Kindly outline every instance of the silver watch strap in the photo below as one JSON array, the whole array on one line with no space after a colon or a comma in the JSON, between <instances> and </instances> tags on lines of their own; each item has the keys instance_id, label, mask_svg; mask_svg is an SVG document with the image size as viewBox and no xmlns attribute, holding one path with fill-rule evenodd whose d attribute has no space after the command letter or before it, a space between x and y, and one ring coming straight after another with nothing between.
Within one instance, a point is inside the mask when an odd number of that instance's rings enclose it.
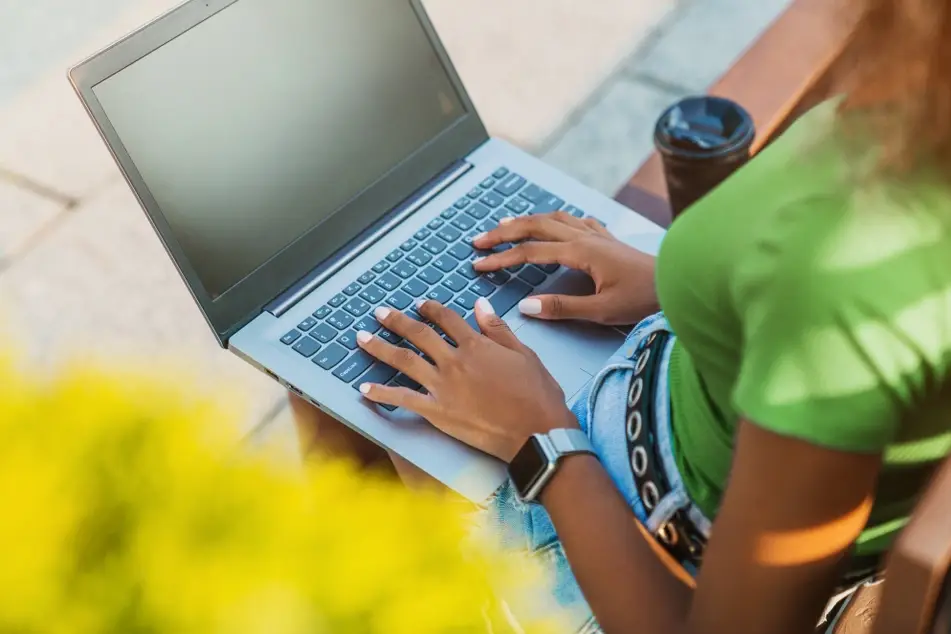
<instances>
[{"instance_id":1,"label":"silver watch strap","mask_svg":"<svg viewBox=\"0 0 951 634\"><path fill-rule=\"evenodd\" d=\"M581 429L556 429L548 432L547 436L558 457L582 453L589 453L596 456L594 448L586 434Z\"/></svg>"}]
</instances>

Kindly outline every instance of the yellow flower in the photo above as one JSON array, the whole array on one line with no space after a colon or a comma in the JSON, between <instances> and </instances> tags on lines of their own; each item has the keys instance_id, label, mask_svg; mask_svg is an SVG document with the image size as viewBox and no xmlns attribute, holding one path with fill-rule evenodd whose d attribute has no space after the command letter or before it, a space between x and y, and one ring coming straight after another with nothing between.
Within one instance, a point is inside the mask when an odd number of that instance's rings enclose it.
<instances>
[{"instance_id":1,"label":"yellow flower","mask_svg":"<svg viewBox=\"0 0 951 634\"><path fill-rule=\"evenodd\" d=\"M474 539L459 505L435 493L412 493L397 484L356 472L348 464L320 461L301 475L260 457L236 455L237 438L227 435L227 415L214 405L151 378L78 370L45 384L16 375L10 363L0 363L0 609L0 631L45 633L164 632L179 634L257 634L510 632L499 596L513 597L536 588L542 577L521 558ZM521 623L527 632L555 632L554 612L550 622Z\"/></svg>"}]
</instances>

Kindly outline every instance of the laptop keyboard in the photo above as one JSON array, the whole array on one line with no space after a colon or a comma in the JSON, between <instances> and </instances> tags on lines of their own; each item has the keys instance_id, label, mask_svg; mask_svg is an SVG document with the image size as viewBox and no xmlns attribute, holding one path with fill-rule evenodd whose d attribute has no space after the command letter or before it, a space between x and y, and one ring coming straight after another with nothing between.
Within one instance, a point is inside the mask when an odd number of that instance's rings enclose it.
<instances>
[{"instance_id":1,"label":"laptop keyboard","mask_svg":"<svg viewBox=\"0 0 951 634\"><path fill-rule=\"evenodd\" d=\"M414 346L381 326L373 316L375 308L382 305L398 310L419 321L424 321L415 309L415 300L423 298L440 302L456 312L478 331L473 310L478 297L487 297L498 315L503 315L560 269L558 265L521 265L479 276L472 267L472 259L488 253L474 250L472 240L476 235L494 229L502 218L564 210L579 218L587 216L584 212L506 168L501 167L384 258L281 338L281 342L325 371L356 389L365 382L399 385L418 390L423 389L415 382L357 348L356 333L363 330L422 355ZM455 345L435 324L429 324L450 343ZM511 248L511 243L495 247L496 252ZM392 411L392 406L381 406Z\"/></svg>"}]
</instances>

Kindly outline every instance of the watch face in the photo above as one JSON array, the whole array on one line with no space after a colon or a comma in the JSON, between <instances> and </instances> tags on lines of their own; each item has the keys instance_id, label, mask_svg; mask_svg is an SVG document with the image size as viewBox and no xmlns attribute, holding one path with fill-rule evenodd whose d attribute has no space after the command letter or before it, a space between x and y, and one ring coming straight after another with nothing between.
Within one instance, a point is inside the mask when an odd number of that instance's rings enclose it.
<instances>
[{"instance_id":1,"label":"watch face","mask_svg":"<svg viewBox=\"0 0 951 634\"><path fill-rule=\"evenodd\" d=\"M548 461L544 450L536 437L532 435L509 465L509 474L519 494L525 497L538 479L544 474L548 467Z\"/></svg>"}]
</instances>

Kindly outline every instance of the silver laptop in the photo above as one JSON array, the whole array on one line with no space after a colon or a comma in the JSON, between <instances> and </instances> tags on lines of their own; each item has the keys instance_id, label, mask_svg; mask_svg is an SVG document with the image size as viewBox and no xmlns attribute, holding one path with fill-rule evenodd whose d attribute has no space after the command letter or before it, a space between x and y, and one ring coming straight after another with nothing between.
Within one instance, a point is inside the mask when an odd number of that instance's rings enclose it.
<instances>
[{"instance_id":1,"label":"silver laptop","mask_svg":"<svg viewBox=\"0 0 951 634\"><path fill-rule=\"evenodd\" d=\"M363 400L356 387L364 381L414 383L356 349L355 333L363 328L400 344L373 319L373 308L383 304L412 314L415 298L427 297L445 304L473 323L473 302L486 295L525 343L535 349L570 398L577 394L624 339L618 330L577 324L529 322L516 311L518 301L538 291L588 292L588 279L553 266L529 266L478 277L473 271L471 237L495 226L501 218L558 210L597 217L618 235L658 236L659 227L509 144L489 137L418 0L191 0L72 68L71 82L220 343L291 390L472 500L484 500L504 480L504 465L449 438L407 411L391 411Z\"/></svg>"}]
</instances>

